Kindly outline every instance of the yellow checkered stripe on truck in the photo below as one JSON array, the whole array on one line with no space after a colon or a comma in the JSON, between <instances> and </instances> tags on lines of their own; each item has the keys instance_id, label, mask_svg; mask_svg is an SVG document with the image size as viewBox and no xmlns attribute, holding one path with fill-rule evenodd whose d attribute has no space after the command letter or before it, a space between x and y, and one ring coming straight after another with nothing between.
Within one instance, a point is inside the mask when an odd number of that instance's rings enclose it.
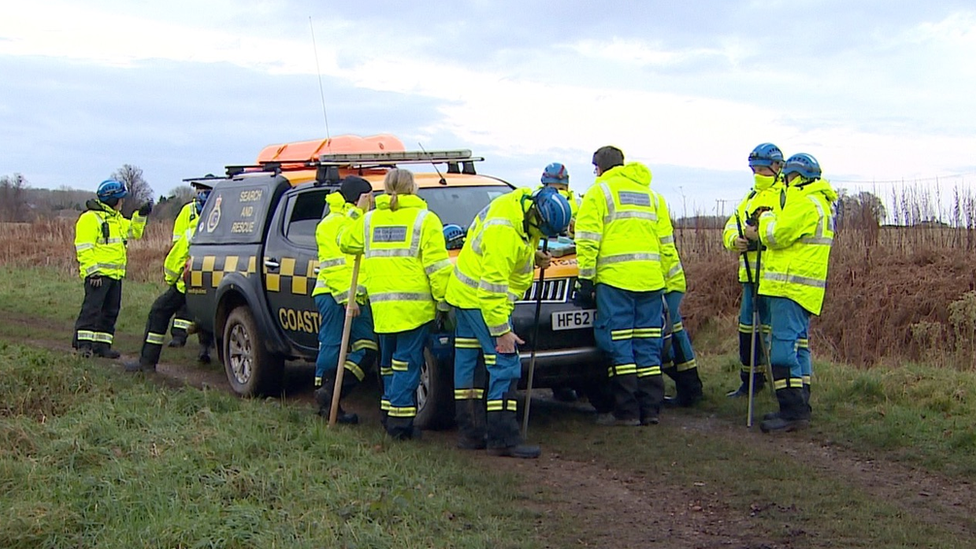
<instances>
[{"instance_id":1,"label":"yellow checkered stripe on truck","mask_svg":"<svg viewBox=\"0 0 976 549\"><path fill-rule=\"evenodd\" d=\"M314 287L317 276L315 269L318 263L316 259L308 259L304 266L298 265L296 259L285 257L280 260L280 266L277 272L269 271L268 267L264 266L265 283L267 291L274 292L290 293L296 295L311 295L311 291Z\"/></svg>"},{"instance_id":2,"label":"yellow checkered stripe on truck","mask_svg":"<svg viewBox=\"0 0 976 549\"><path fill-rule=\"evenodd\" d=\"M191 265L190 288L217 288L224 275L234 272L247 276L256 273L257 258L253 256L208 256L193 257ZM315 283L317 275L315 271L317 259L310 259L299 267L296 258L281 258L278 272L270 271L267 266L263 266L263 273L265 277L267 291L291 293L297 295L310 295Z\"/></svg>"},{"instance_id":3,"label":"yellow checkered stripe on truck","mask_svg":"<svg viewBox=\"0 0 976 549\"><path fill-rule=\"evenodd\" d=\"M244 276L249 276L256 273L256 266L257 258L253 256L236 256L232 255L222 256L205 255L192 257L191 263L189 288L203 288L208 287L217 288L225 275L230 273L237 272Z\"/></svg>"}]
</instances>

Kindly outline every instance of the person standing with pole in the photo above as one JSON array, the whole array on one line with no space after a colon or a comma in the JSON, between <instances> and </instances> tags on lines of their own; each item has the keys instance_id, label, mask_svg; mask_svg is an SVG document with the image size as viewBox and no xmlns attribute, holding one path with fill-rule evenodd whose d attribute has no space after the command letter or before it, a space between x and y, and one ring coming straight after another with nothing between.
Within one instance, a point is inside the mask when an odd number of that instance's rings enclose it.
<instances>
[{"instance_id":1,"label":"person standing with pole","mask_svg":"<svg viewBox=\"0 0 976 549\"><path fill-rule=\"evenodd\" d=\"M543 188L534 192L520 188L494 199L473 221L448 285L447 300L456 310L455 350L455 398L459 431L458 447L464 449L486 449L490 455L523 458L537 458L541 452L538 446L524 444L519 431L515 393L522 372L517 346L525 342L513 331L511 320L514 304L532 284L534 267L547 268L551 258L548 253L538 252L540 238L561 234L569 224L571 211L568 201L554 188ZM483 355L488 377L487 403L485 397L484 382L477 373L479 355Z\"/></svg>"},{"instance_id":2,"label":"person standing with pole","mask_svg":"<svg viewBox=\"0 0 976 549\"><path fill-rule=\"evenodd\" d=\"M778 206L782 184L779 177L784 158L780 149L772 143L764 143L755 147L748 156L748 162L754 176L754 186L738 205L732 216L727 220L723 232L723 243L727 249L740 255L738 278L743 287L738 326L740 364L740 386L726 395L731 398L748 397L750 383L756 392L763 389L766 379L762 373L755 371L754 366L765 362L765 343L768 331L769 317L766 300L760 298L756 299L755 284L759 279L760 271L758 267L759 243L748 240L743 234L742 225L756 222L759 213Z\"/></svg>"},{"instance_id":3,"label":"person standing with pole","mask_svg":"<svg viewBox=\"0 0 976 549\"><path fill-rule=\"evenodd\" d=\"M593 154L596 178L594 185L586 194L578 214L576 228L577 258L579 266L576 303L589 308L595 303L597 314L594 331L598 346L612 357L612 365L609 369L610 385L615 404L613 413L600 416L597 421L602 425L635 426L657 424L664 393L662 371L663 299L665 283L657 224L661 213L657 211L657 201L650 187L652 174L642 163L632 162L625 165L622 150L606 145Z\"/></svg>"},{"instance_id":4,"label":"person standing with pole","mask_svg":"<svg viewBox=\"0 0 976 549\"><path fill-rule=\"evenodd\" d=\"M384 353L392 352L392 380L385 386L381 407L386 413L386 432L396 440L419 438L420 432L413 427L417 412L416 391L420 381L420 369L424 359L424 345L438 309L447 307L444 299L451 268L440 219L428 209L425 201L416 195L417 187L412 172L396 168L388 171L384 179L385 194L376 198L376 209L362 216L339 236L339 249L346 254L363 254L364 267L368 274L365 284L374 315L374 326Z\"/></svg>"},{"instance_id":5,"label":"person standing with pole","mask_svg":"<svg viewBox=\"0 0 976 549\"><path fill-rule=\"evenodd\" d=\"M810 315L820 315L826 288L829 259L834 233L834 204L839 196L822 177L820 165L810 154L800 153L787 158L783 170L786 187L782 192L781 206L762 213L756 225L747 226L744 231L747 239L764 244L767 248L766 264L761 271L759 294L769 299L772 328L770 359L774 386L779 406L778 413L770 414L760 425L762 432L788 432L808 426L811 415L810 388L809 354L801 355L800 342L808 339Z\"/></svg>"},{"instance_id":6,"label":"person standing with pole","mask_svg":"<svg viewBox=\"0 0 976 549\"><path fill-rule=\"evenodd\" d=\"M365 286L357 282L366 279L361 266L354 283L354 263L358 258L342 253L338 243L339 235L372 208L372 185L359 176L348 176L341 181L339 190L326 196L329 213L317 224L316 235L319 261L317 279L312 295L320 314L319 346L314 382L316 389L314 394L320 416L330 418L330 423L358 424L358 414L344 412L337 402L347 396L365 377L365 370L375 359L378 349L375 338L371 308L367 301ZM345 334L340 340L335 339L338 333ZM337 405L333 414L333 401ZM352 375L343 376L346 370ZM350 328L345 330L346 320Z\"/></svg>"}]
</instances>

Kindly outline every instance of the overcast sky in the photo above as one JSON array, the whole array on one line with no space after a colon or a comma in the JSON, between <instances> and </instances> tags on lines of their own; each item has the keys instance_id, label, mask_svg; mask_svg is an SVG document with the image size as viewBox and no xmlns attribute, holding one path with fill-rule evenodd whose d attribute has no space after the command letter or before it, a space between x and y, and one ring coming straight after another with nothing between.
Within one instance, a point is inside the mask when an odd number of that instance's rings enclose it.
<instances>
[{"instance_id":1,"label":"overcast sky","mask_svg":"<svg viewBox=\"0 0 976 549\"><path fill-rule=\"evenodd\" d=\"M599 145L614 144L652 169L655 187L671 201L673 210L713 212L717 199L738 200L752 182L745 158L756 143L774 141L787 155L805 151L819 158L826 176L851 189L857 181L936 180L976 186L976 8L971 1L733 0L687 2L659 1L566 1L310 2L237 0L168 2L1 0L0 27L0 175L22 173L32 186L91 188L124 163L140 166L157 193L166 193L186 177L221 172L224 165L252 162L266 144L326 137L319 79L321 75L330 135L394 133L411 149L469 148L489 159L479 169L521 185L536 185L543 166L554 160L568 164L573 189L584 191L592 182L591 154Z\"/></svg>"}]
</instances>

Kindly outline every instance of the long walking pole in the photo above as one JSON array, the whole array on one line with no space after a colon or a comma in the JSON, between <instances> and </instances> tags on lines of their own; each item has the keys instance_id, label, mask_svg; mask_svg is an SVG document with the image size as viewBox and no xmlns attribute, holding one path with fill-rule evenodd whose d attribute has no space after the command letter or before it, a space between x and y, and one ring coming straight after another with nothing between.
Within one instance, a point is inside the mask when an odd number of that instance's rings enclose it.
<instances>
[{"instance_id":1,"label":"long walking pole","mask_svg":"<svg viewBox=\"0 0 976 549\"><path fill-rule=\"evenodd\" d=\"M748 282L752 288L752 317L750 343L750 360L749 369L747 427L751 428L753 423L754 401L755 371L756 363L756 340L757 324L759 319L758 310L758 303L757 280L754 281L750 264L748 260L748 250L741 252L741 256L745 266ZM737 213L736 215L736 222L740 238L744 238L741 221ZM758 252L757 255L757 261L756 278L758 278Z\"/></svg>"},{"instance_id":2,"label":"long walking pole","mask_svg":"<svg viewBox=\"0 0 976 549\"><path fill-rule=\"evenodd\" d=\"M539 323L541 311L542 298L544 287L544 280L545 270L543 267L540 271L536 295L536 302L532 343L532 347L529 366L525 407L522 428L522 438L527 437L534 373L536 357L536 350L538 346ZM548 237L543 242L543 254L548 253Z\"/></svg>"},{"instance_id":3,"label":"long walking pole","mask_svg":"<svg viewBox=\"0 0 976 549\"><path fill-rule=\"evenodd\" d=\"M331 405L329 420L329 426L331 427L335 425L337 421L344 370L344 366L348 351L348 346L351 333L351 326L353 319L352 311L349 305L355 303L359 272L362 256L356 254L354 262L349 293L344 320L340 351Z\"/></svg>"}]
</instances>

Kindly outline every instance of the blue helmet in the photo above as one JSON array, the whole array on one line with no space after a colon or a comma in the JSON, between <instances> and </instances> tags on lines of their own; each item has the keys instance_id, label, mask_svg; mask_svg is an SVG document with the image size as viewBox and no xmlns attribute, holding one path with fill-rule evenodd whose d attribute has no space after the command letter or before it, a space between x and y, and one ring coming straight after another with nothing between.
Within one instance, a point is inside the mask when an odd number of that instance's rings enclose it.
<instances>
[{"instance_id":1,"label":"blue helmet","mask_svg":"<svg viewBox=\"0 0 976 549\"><path fill-rule=\"evenodd\" d=\"M105 180L99 184L96 194L98 199L103 202L110 200L116 200L124 198L128 195L128 191L124 183L120 181L109 179L110 180Z\"/></svg>"},{"instance_id":2,"label":"blue helmet","mask_svg":"<svg viewBox=\"0 0 976 549\"><path fill-rule=\"evenodd\" d=\"M466 234L466 232L463 228L456 224L447 224L443 226L443 234L445 239L446 247L449 250L462 248Z\"/></svg>"},{"instance_id":3,"label":"blue helmet","mask_svg":"<svg viewBox=\"0 0 976 549\"><path fill-rule=\"evenodd\" d=\"M567 199L554 188L546 186L534 192L531 198L542 222L538 229L547 237L556 236L566 231L572 217L570 205Z\"/></svg>"},{"instance_id":4,"label":"blue helmet","mask_svg":"<svg viewBox=\"0 0 976 549\"><path fill-rule=\"evenodd\" d=\"M748 157L749 167L767 167L771 166L773 162L783 163L784 157L782 151L775 145L771 143L764 143L755 147L750 153Z\"/></svg>"},{"instance_id":5,"label":"blue helmet","mask_svg":"<svg viewBox=\"0 0 976 549\"><path fill-rule=\"evenodd\" d=\"M818 162L812 155L804 153L798 153L787 159L783 169L783 176L785 177L795 172L805 179L816 179L820 178L822 173L821 168Z\"/></svg>"},{"instance_id":6,"label":"blue helmet","mask_svg":"<svg viewBox=\"0 0 976 549\"><path fill-rule=\"evenodd\" d=\"M567 169L562 163L555 162L548 165L544 170L541 177L541 183L545 185L552 184L560 184L569 185L569 175Z\"/></svg>"}]
</instances>

